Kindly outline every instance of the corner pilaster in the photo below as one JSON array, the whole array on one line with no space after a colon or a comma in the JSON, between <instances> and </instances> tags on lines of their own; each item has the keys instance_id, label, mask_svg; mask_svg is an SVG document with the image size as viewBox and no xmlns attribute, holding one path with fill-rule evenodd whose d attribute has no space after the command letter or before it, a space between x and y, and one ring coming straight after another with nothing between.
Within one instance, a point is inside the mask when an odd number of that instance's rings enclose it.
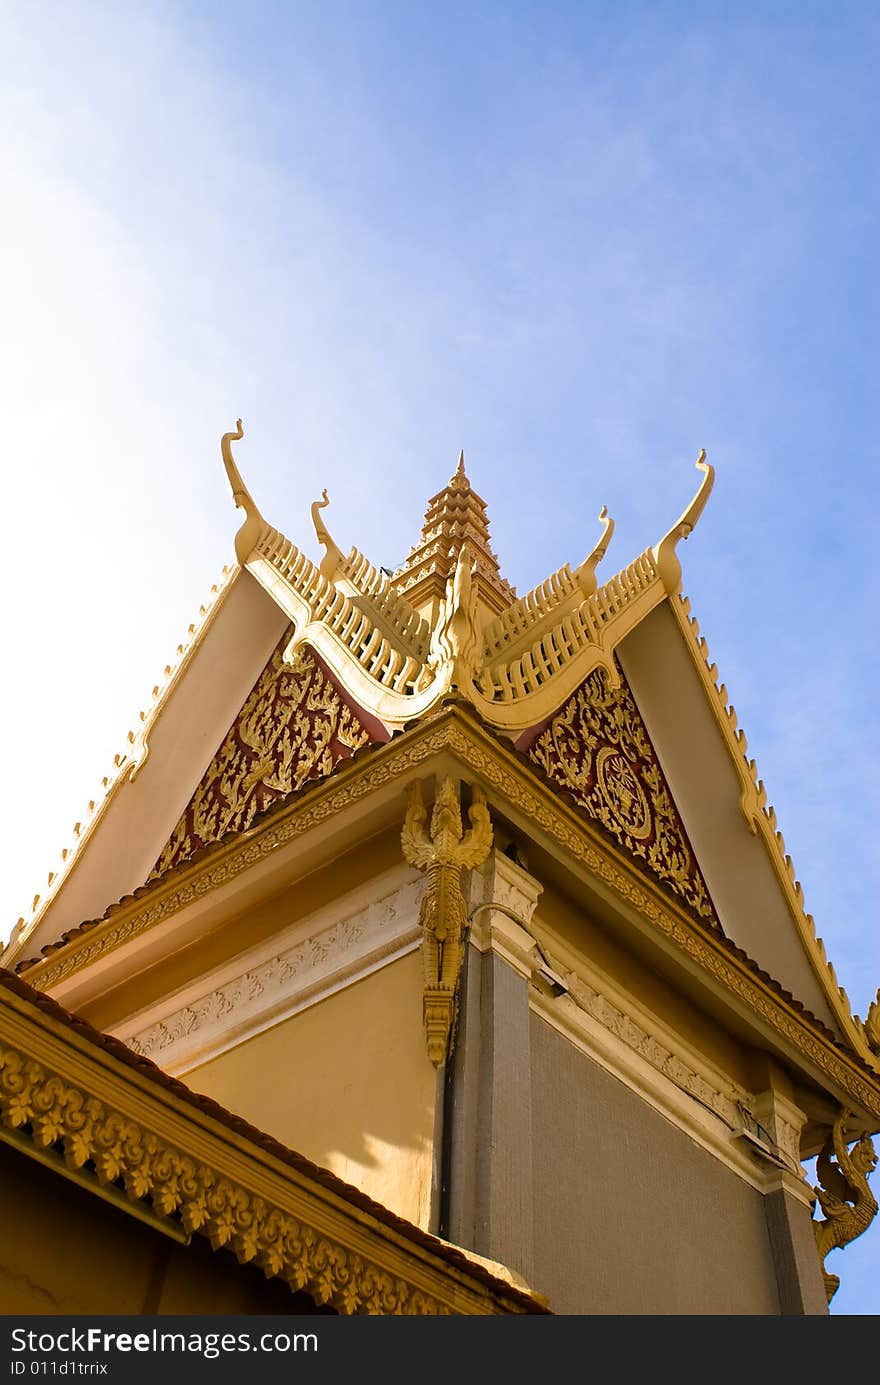
<instances>
[{"instance_id":1,"label":"corner pilaster","mask_svg":"<svg viewBox=\"0 0 880 1385\"><path fill-rule=\"evenodd\" d=\"M767 1087L754 1098L752 1108L760 1136L789 1167L780 1167L764 1193L765 1218L776 1274L781 1314L786 1315L827 1315L828 1310L820 1260L817 1254L812 1217L814 1194L805 1177L800 1161L800 1139L806 1116L792 1098L788 1080L775 1064L767 1063Z\"/></svg>"},{"instance_id":2,"label":"corner pilaster","mask_svg":"<svg viewBox=\"0 0 880 1385\"><path fill-rule=\"evenodd\" d=\"M495 849L482 867L471 872L466 891L470 932L461 991L457 1034L449 1065L443 1235L507 1266L531 1281L533 1266L533 1177L529 979L535 968L534 942L526 930L543 887L529 873Z\"/></svg>"}]
</instances>

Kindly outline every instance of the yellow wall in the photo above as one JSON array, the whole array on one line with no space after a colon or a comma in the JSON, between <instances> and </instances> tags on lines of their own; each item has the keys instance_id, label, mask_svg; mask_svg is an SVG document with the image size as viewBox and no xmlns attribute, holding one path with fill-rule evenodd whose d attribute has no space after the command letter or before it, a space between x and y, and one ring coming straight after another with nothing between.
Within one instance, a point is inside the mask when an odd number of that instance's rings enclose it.
<instances>
[{"instance_id":1,"label":"yellow wall","mask_svg":"<svg viewBox=\"0 0 880 1385\"><path fill-rule=\"evenodd\" d=\"M416 1224L428 1227L433 1152L435 1072L427 1057L421 1017L422 966L420 953L412 953L186 1074L187 1086L207 1095Z\"/></svg>"}]
</instances>

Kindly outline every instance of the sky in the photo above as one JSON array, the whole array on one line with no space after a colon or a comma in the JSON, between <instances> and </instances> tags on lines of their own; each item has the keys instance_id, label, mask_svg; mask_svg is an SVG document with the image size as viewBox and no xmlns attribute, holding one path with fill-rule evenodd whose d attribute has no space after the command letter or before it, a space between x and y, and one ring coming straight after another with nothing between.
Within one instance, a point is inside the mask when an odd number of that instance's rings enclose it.
<instances>
[{"instance_id":1,"label":"sky","mask_svg":"<svg viewBox=\"0 0 880 1385\"><path fill-rule=\"evenodd\" d=\"M877 664L878 520L877 7L858 3L563 3L298 0L294 3L6 3L0 10L0 304L5 576L4 779L0 938L44 884L226 562L239 524L220 461L219 435L245 421L236 458L268 520L315 556L308 504L327 486L333 537L393 568L417 538L426 501L450 477L461 447L474 488L486 499L501 570L522 592L594 546L602 503L618 525L600 580L658 541L693 496L701 447L718 471L714 493L682 556L685 589L740 719L825 946L856 1013L863 1016L880 983ZM828 1261L841 1278L835 1313L880 1313L880 1227Z\"/></svg>"}]
</instances>

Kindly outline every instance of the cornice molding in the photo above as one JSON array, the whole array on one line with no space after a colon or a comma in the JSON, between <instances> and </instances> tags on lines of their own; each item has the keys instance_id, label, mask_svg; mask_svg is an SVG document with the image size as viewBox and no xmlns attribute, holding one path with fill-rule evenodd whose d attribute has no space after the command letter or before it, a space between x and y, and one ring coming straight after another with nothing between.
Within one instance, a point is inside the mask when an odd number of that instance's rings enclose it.
<instances>
[{"instance_id":1,"label":"cornice molding","mask_svg":"<svg viewBox=\"0 0 880 1385\"><path fill-rule=\"evenodd\" d=\"M431 720L350 763L240 839L235 839L137 900L128 901L103 922L78 935L23 974L30 983L46 991L66 977L199 900L281 848L393 782L403 790L432 760L449 754L488 788L492 802L544 836L557 853L599 881L611 897L650 925L659 937L718 984L726 995L745 1005L782 1040L814 1065L838 1089L880 1122L880 1080L867 1077L810 1019L798 1011L712 933L646 877L531 771L517 756L453 706Z\"/></svg>"},{"instance_id":2,"label":"cornice molding","mask_svg":"<svg viewBox=\"0 0 880 1385\"><path fill-rule=\"evenodd\" d=\"M629 994L584 955L577 955L549 933L537 914L531 927L530 974L530 1003L533 1010L584 1053L617 1078L750 1185L764 1193L779 1174L779 1165L765 1160L756 1141L750 1148L737 1141L743 1129L755 1129L768 1110L766 1093L754 1094L732 1079L672 1027ZM800 1133L806 1117L792 1102L778 1104L774 1126L765 1133L774 1140L806 1203L811 1197L800 1162Z\"/></svg>"},{"instance_id":3,"label":"cornice molding","mask_svg":"<svg viewBox=\"0 0 880 1385\"><path fill-rule=\"evenodd\" d=\"M226 1246L241 1263L251 1263L343 1314L490 1314L541 1310L534 1300L471 1276L467 1265L445 1261L420 1232L417 1240L374 1216L367 1206L349 1201L203 1109L189 1104L173 1090L158 1085L5 988L0 993L0 1121L22 1149L29 1143L38 1157L55 1150L66 1165L119 1203L150 1204L157 1218L184 1240L197 1233L208 1238L215 1250Z\"/></svg>"}]
</instances>

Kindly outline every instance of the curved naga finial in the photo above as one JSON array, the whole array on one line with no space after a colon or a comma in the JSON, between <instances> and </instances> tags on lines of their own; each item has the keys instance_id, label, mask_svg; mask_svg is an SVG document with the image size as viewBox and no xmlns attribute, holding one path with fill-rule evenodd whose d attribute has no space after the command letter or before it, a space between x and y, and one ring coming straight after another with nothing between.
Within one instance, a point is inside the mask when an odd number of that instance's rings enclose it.
<instances>
[{"instance_id":1,"label":"curved naga finial","mask_svg":"<svg viewBox=\"0 0 880 1385\"><path fill-rule=\"evenodd\" d=\"M242 420L238 418L235 432L228 432L221 436L221 452L226 472L231 487L235 505L245 511L246 518L235 537L235 551L239 562L244 566L260 535L264 522L258 508L244 483L232 454L231 443L244 438Z\"/></svg>"},{"instance_id":2,"label":"curved naga finial","mask_svg":"<svg viewBox=\"0 0 880 1385\"><path fill-rule=\"evenodd\" d=\"M848 1244L867 1229L877 1212L878 1205L867 1180L878 1162L872 1139L866 1134L858 1140L852 1150L848 1151L845 1131L851 1112L845 1109L839 1115L817 1160L817 1172L820 1182L814 1190L826 1220L812 1222L817 1248L822 1265L826 1295L829 1303L839 1285L839 1277L824 1269L824 1260L830 1251ZM837 1163L832 1162L832 1154L836 1157Z\"/></svg>"},{"instance_id":3,"label":"curved naga finial","mask_svg":"<svg viewBox=\"0 0 880 1385\"><path fill-rule=\"evenodd\" d=\"M668 593L673 596L681 589L681 567L676 552L676 547L679 541L688 537L698 522L714 484L715 470L705 459L706 454L703 448L694 466L705 474L697 492L690 504L676 523L653 550L658 573Z\"/></svg>"},{"instance_id":4,"label":"curved naga finial","mask_svg":"<svg viewBox=\"0 0 880 1385\"><path fill-rule=\"evenodd\" d=\"M599 563L605 556L614 532L614 520L608 515L607 507L603 504L598 517L603 526L603 531L599 540L590 554L576 570L574 575L585 598L591 596L597 590L597 582L595 570Z\"/></svg>"},{"instance_id":5,"label":"curved naga finial","mask_svg":"<svg viewBox=\"0 0 880 1385\"><path fill-rule=\"evenodd\" d=\"M325 548L325 555L318 567L320 571L328 580L332 581L337 570L344 559L344 555L332 538L322 520L319 513L321 509L326 508L330 503L327 490L325 487L322 491L322 499L312 503L310 508L312 520L318 542Z\"/></svg>"}]
</instances>

